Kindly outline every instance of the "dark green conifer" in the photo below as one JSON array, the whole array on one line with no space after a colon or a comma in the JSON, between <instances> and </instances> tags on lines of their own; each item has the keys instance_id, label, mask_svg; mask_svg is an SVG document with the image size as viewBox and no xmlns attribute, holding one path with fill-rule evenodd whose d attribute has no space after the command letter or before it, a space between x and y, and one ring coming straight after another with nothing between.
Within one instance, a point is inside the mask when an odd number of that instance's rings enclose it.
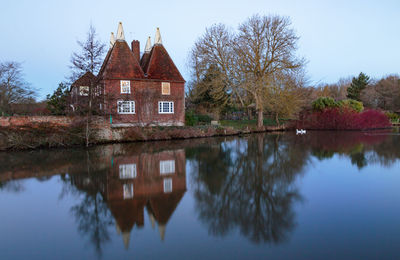
<instances>
[{"instance_id":1,"label":"dark green conifer","mask_svg":"<svg viewBox=\"0 0 400 260\"><path fill-rule=\"evenodd\" d=\"M353 77L352 82L350 86L347 91L348 92L347 97L354 100L361 101L360 99L361 91L364 90L369 83L370 79L370 77L365 74L362 71L357 78L355 77Z\"/></svg>"}]
</instances>

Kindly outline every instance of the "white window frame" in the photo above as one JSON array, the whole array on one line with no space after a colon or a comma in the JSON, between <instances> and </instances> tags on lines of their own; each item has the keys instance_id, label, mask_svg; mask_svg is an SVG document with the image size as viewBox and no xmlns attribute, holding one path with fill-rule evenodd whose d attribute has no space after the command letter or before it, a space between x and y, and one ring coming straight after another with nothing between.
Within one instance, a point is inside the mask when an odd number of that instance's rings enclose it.
<instances>
[{"instance_id":1,"label":"white window frame","mask_svg":"<svg viewBox=\"0 0 400 260\"><path fill-rule=\"evenodd\" d=\"M134 197L133 183L126 183L128 184L123 184L123 197L124 201L126 199L130 199Z\"/></svg>"},{"instance_id":2,"label":"white window frame","mask_svg":"<svg viewBox=\"0 0 400 260\"><path fill-rule=\"evenodd\" d=\"M160 175L164 175L171 174L175 173L175 160L161 160L160 163Z\"/></svg>"},{"instance_id":3,"label":"white window frame","mask_svg":"<svg viewBox=\"0 0 400 260\"><path fill-rule=\"evenodd\" d=\"M121 80L120 82L121 94L130 94L131 92L131 88L130 81L128 80Z\"/></svg>"},{"instance_id":4,"label":"white window frame","mask_svg":"<svg viewBox=\"0 0 400 260\"><path fill-rule=\"evenodd\" d=\"M158 104L158 113L161 114L174 114L174 102L172 101L159 101ZM168 106L168 111L165 111L164 108L164 104L166 104L166 103L170 104Z\"/></svg>"},{"instance_id":5,"label":"white window frame","mask_svg":"<svg viewBox=\"0 0 400 260\"><path fill-rule=\"evenodd\" d=\"M161 85L161 94L164 95L170 95L171 91L170 87L170 83L168 82L162 82ZM168 92L164 92L164 88L168 89Z\"/></svg>"},{"instance_id":6,"label":"white window frame","mask_svg":"<svg viewBox=\"0 0 400 260\"><path fill-rule=\"evenodd\" d=\"M89 96L89 86L79 86L79 95L82 96Z\"/></svg>"},{"instance_id":7,"label":"white window frame","mask_svg":"<svg viewBox=\"0 0 400 260\"><path fill-rule=\"evenodd\" d=\"M171 193L173 189L172 178L165 178L164 180L163 178L163 183L164 193Z\"/></svg>"},{"instance_id":8,"label":"white window frame","mask_svg":"<svg viewBox=\"0 0 400 260\"><path fill-rule=\"evenodd\" d=\"M95 96L100 96L100 86L96 86L95 90L94 88Z\"/></svg>"},{"instance_id":9,"label":"white window frame","mask_svg":"<svg viewBox=\"0 0 400 260\"><path fill-rule=\"evenodd\" d=\"M118 114L135 114L135 101L117 101L117 108ZM125 112L123 111L123 107L121 106L128 104L129 108L129 112Z\"/></svg>"},{"instance_id":10,"label":"white window frame","mask_svg":"<svg viewBox=\"0 0 400 260\"><path fill-rule=\"evenodd\" d=\"M119 178L122 179L135 179L137 176L137 169L136 164L123 164L119 165Z\"/></svg>"}]
</instances>

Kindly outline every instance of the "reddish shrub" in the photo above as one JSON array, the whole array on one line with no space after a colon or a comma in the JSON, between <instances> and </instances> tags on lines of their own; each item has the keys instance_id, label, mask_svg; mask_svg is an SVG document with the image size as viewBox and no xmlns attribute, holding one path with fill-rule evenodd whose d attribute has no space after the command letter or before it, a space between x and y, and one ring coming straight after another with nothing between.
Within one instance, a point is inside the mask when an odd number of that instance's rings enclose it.
<instances>
[{"instance_id":1,"label":"reddish shrub","mask_svg":"<svg viewBox=\"0 0 400 260\"><path fill-rule=\"evenodd\" d=\"M296 125L297 128L315 129L334 130L356 130L371 129L386 128L392 126L389 120L383 112L375 110L366 110L362 113L358 113L350 109L330 108L322 111L309 113L302 116L301 120L298 121Z\"/></svg>"}]
</instances>

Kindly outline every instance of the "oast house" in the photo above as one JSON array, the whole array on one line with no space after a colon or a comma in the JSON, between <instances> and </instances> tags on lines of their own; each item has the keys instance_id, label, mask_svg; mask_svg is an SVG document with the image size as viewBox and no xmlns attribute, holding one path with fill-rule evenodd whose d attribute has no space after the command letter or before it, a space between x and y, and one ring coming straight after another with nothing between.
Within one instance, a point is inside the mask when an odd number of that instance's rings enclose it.
<instances>
[{"instance_id":1,"label":"oast house","mask_svg":"<svg viewBox=\"0 0 400 260\"><path fill-rule=\"evenodd\" d=\"M110 117L110 121L113 126L159 125L166 126L184 126L184 87L185 81L163 45L159 29L156 30L155 40L153 46L149 36L143 53L141 56L139 40L132 40L130 48L125 39L122 23L119 23L116 38L111 32L110 48L97 76L93 96L101 97L101 101L98 105L103 114ZM71 89L71 106L74 110L79 104L79 100L83 100L88 94L91 75L86 74L72 84Z\"/></svg>"}]
</instances>

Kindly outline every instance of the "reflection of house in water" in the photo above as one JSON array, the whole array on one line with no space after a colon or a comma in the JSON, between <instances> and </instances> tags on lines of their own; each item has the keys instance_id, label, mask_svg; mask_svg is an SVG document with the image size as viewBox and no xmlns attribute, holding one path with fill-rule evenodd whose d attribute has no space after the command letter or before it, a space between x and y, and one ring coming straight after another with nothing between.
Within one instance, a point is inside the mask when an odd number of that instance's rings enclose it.
<instances>
[{"instance_id":1,"label":"reflection of house in water","mask_svg":"<svg viewBox=\"0 0 400 260\"><path fill-rule=\"evenodd\" d=\"M106 185L103 196L116 221L117 230L122 234L125 246L128 247L130 238L130 233L134 226L140 227L144 226L144 211L146 207L153 229L157 223L162 241L164 238L166 225L183 196L186 190L185 159L185 154L184 150L176 150L174 151L165 151L151 154L146 153L130 156L124 155L114 157L112 167L107 177Z\"/></svg>"},{"instance_id":2,"label":"reflection of house in water","mask_svg":"<svg viewBox=\"0 0 400 260\"><path fill-rule=\"evenodd\" d=\"M97 209L102 208L109 209L115 220L118 230L122 235L126 247L128 246L131 232L135 225L140 228L144 226L144 210L148 213L153 229L157 224L161 239L164 239L167 224L180 201L186 191L185 150L178 148L174 150L161 150L162 149L171 149L170 144L166 143L157 148L161 151L154 152L140 144L128 145L113 145L101 147L90 151L84 150L70 153L73 157L66 158L63 151L53 151L51 155L45 158L25 159L33 164L28 167L19 161L25 158L21 157L10 158L16 164L8 164L6 169L0 169L0 183L12 182L17 180L31 178L49 179L57 174L65 184L66 190L79 192L75 194L84 194L86 198L73 207L81 209L89 207L85 212L84 216L77 216L78 227L93 222L93 218L105 218L107 214ZM93 211L90 207L94 205L98 207ZM102 198L97 202L99 193ZM100 223L110 222L107 219ZM96 203L102 202L101 206Z\"/></svg>"}]
</instances>

